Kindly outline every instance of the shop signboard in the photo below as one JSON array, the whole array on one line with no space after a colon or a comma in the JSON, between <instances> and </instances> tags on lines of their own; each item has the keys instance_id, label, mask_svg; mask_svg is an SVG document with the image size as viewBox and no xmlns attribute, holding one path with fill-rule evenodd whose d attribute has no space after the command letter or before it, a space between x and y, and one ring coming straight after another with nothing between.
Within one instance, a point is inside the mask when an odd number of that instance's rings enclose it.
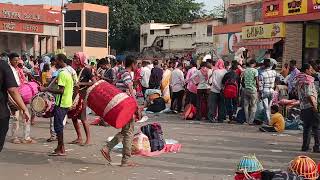
<instances>
[{"instance_id":1,"label":"shop signboard","mask_svg":"<svg viewBox=\"0 0 320 180\"><path fill-rule=\"evenodd\" d=\"M250 26L246 26L242 28L242 39L259 39L278 38L285 37L285 24L283 23L274 23L272 24L266 24Z\"/></svg>"},{"instance_id":2,"label":"shop signboard","mask_svg":"<svg viewBox=\"0 0 320 180\"><path fill-rule=\"evenodd\" d=\"M37 22L41 23L56 24L61 24L62 22L62 17L60 12L52 10L46 9L41 8L41 6L38 7L34 6L24 6L8 4L4 4L0 3L0 19L6 19L22 21Z\"/></svg>"},{"instance_id":3,"label":"shop signboard","mask_svg":"<svg viewBox=\"0 0 320 180\"><path fill-rule=\"evenodd\" d=\"M311 12L320 12L320 0L309 0L308 5L308 11Z\"/></svg>"},{"instance_id":4,"label":"shop signboard","mask_svg":"<svg viewBox=\"0 0 320 180\"><path fill-rule=\"evenodd\" d=\"M310 25L306 25L306 30L305 47L308 48L319 48L319 43L320 39L319 38L320 30L319 25L315 24L308 24Z\"/></svg>"},{"instance_id":5,"label":"shop signboard","mask_svg":"<svg viewBox=\"0 0 320 180\"><path fill-rule=\"evenodd\" d=\"M0 20L0 32L1 30L5 31L22 32L31 33L40 34L38 33L43 33L44 31L43 25L28 23L13 21L6 21Z\"/></svg>"},{"instance_id":6,"label":"shop signboard","mask_svg":"<svg viewBox=\"0 0 320 180\"><path fill-rule=\"evenodd\" d=\"M282 1L278 0L273 0L271 1L265 1L263 4L263 16L268 18L273 17L282 16L283 14L283 5Z\"/></svg>"},{"instance_id":7,"label":"shop signboard","mask_svg":"<svg viewBox=\"0 0 320 180\"><path fill-rule=\"evenodd\" d=\"M283 0L283 15L286 16L294 15L305 14L308 12L308 0Z\"/></svg>"}]
</instances>

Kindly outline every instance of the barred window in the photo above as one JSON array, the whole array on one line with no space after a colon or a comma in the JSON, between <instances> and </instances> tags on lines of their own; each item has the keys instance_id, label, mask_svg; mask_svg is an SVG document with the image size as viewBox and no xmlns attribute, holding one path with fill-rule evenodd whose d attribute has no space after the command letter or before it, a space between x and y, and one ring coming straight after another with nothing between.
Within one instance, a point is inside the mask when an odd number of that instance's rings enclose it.
<instances>
[{"instance_id":1,"label":"barred window","mask_svg":"<svg viewBox=\"0 0 320 180\"><path fill-rule=\"evenodd\" d=\"M101 47L106 48L107 46L107 33L105 32L89 31L87 29L86 34L86 43L85 43L87 47Z\"/></svg>"},{"instance_id":2,"label":"barred window","mask_svg":"<svg viewBox=\"0 0 320 180\"><path fill-rule=\"evenodd\" d=\"M65 27L76 27L76 23L77 23L77 27L81 27L81 11L79 10L70 10L70 11L68 10L65 15ZM68 23L68 22L72 22L73 23Z\"/></svg>"},{"instance_id":3,"label":"barred window","mask_svg":"<svg viewBox=\"0 0 320 180\"><path fill-rule=\"evenodd\" d=\"M108 29L107 24L107 18L108 14L106 13L101 13L89 11L86 11L86 27L98 28L103 29Z\"/></svg>"},{"instance_id":4,"label":"barred window","mask_svg":"<svg viewBox=\"0 0 320 180\"><path fill-rule=\"evenodd\" d=\"M81 46L81 32L80 30L76 31L72 30L65 30L65 45L68 46Z\"/></svg>"}]
</instances>

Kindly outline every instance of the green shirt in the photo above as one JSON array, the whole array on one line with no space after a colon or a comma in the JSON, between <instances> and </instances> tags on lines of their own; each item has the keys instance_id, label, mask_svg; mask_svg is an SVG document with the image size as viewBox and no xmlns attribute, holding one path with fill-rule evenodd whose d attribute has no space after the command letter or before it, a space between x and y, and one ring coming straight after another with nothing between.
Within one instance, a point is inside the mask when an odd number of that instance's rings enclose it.
<instances>
[{"instance_id":1,"label":"green shirt","mask_svg":"<svg viewBox=\"0 0 320 180\"><path fill-rule=\"evenodd\" d=\"M72 75L67 71L65 70L63 70L59 72L58 79L58 86L60 86L64 87L64 91L62 95L59 95L56 98L56 105L57 105L63 108L69 108L72 106L73 100L72 102L73 92L73 87L74 87ZM61 97L62 96L62 99L60 99ZM61 101L61 103L59 102ZM59 104L60 103L60 106Z\"/></svg>"},{"instance_id":2,"label":"green shirt","mask_svg":"<svg viewBox=\"0 0 320 180\"><path fill-rule=\"evenodd\" d=\"M255 92L257 91L256 79L258 76L258 70L254 68L247 68L244 73L244 80L245 88Z\"/></svg>"}]
</instances>

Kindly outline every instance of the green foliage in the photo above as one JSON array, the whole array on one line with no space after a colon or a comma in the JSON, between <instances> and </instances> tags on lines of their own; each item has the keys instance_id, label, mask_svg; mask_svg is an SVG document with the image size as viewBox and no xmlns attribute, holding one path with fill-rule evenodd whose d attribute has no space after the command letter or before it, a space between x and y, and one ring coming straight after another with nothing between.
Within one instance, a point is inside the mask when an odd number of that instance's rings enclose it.
<instances>
[{"instance_id":1,"label":"green foliage","mask_svg":"<svg viewBox=\"0 0 320 180\"><path fill-rule=\"evenodd\" d=\"M175 23L182 23L189 22L197 18L201 18L203 4L194 2L196 0L71 0L75 3L80 2L85 2L98 4L105 5L109 6L110 10L110 43L111 47L116 49L119 52L131 50L139 50L140 29L140 25L148 22L152 20L156 22Z\"/></svg>"}]
</instances>

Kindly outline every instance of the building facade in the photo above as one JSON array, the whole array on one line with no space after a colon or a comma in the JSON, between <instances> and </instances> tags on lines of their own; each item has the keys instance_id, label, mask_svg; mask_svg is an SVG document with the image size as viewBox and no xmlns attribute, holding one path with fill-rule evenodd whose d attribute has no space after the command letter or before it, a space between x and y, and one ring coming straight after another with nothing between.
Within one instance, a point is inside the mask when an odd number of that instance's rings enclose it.
<instances>
[{"instance_id":1,"label":"building facade","mask_svg":"<svg viewBox=\"0 0 320 180\"><path fill-rule=\"evenodd\" d=\"M72 4L67 4L66 9L67 9L64 20L65 18L64 34L65 50L68 56L72 55L76 52L84 52L89 57L102 58L107 56L110 52L108 35L109 29L109 8L106 6L102 6L93 4L85 3L70 3Z\"/></svg>"},{"instance_id":2,"label":"building facade","mask_svg":"<svg viewBox=\"0 0 320 180\"><path fill-rule=\"evenodd\" d=\"M0 52L16 52L21 54L25 53L36 56L41 55L55 51L58 47L59 27L62 23L62 17L61 13L59 9L51 6L41 5L24 5L24 6L12 4L6 4L0 3Z\"/></svg>"},{"instance_id":3,"label":"building facade","mask_svg":"<svg viewBox=\"0 0 320 180\"><path fill-rule=\"evenodd\" d=\"M213 31L214 27L222 24L221 20L215 19L199 19L201 20L196 20L189 24L182 24L178 25L176 24L172 24L154 23L154 22L141 25L141 29L140 34L141 35L140 42L140 51L145 54L148 51L156 52L160 52L169 54L189 52L196 53L206 53L212 51L212 47Z\"/></svg>"}]
</instances>

